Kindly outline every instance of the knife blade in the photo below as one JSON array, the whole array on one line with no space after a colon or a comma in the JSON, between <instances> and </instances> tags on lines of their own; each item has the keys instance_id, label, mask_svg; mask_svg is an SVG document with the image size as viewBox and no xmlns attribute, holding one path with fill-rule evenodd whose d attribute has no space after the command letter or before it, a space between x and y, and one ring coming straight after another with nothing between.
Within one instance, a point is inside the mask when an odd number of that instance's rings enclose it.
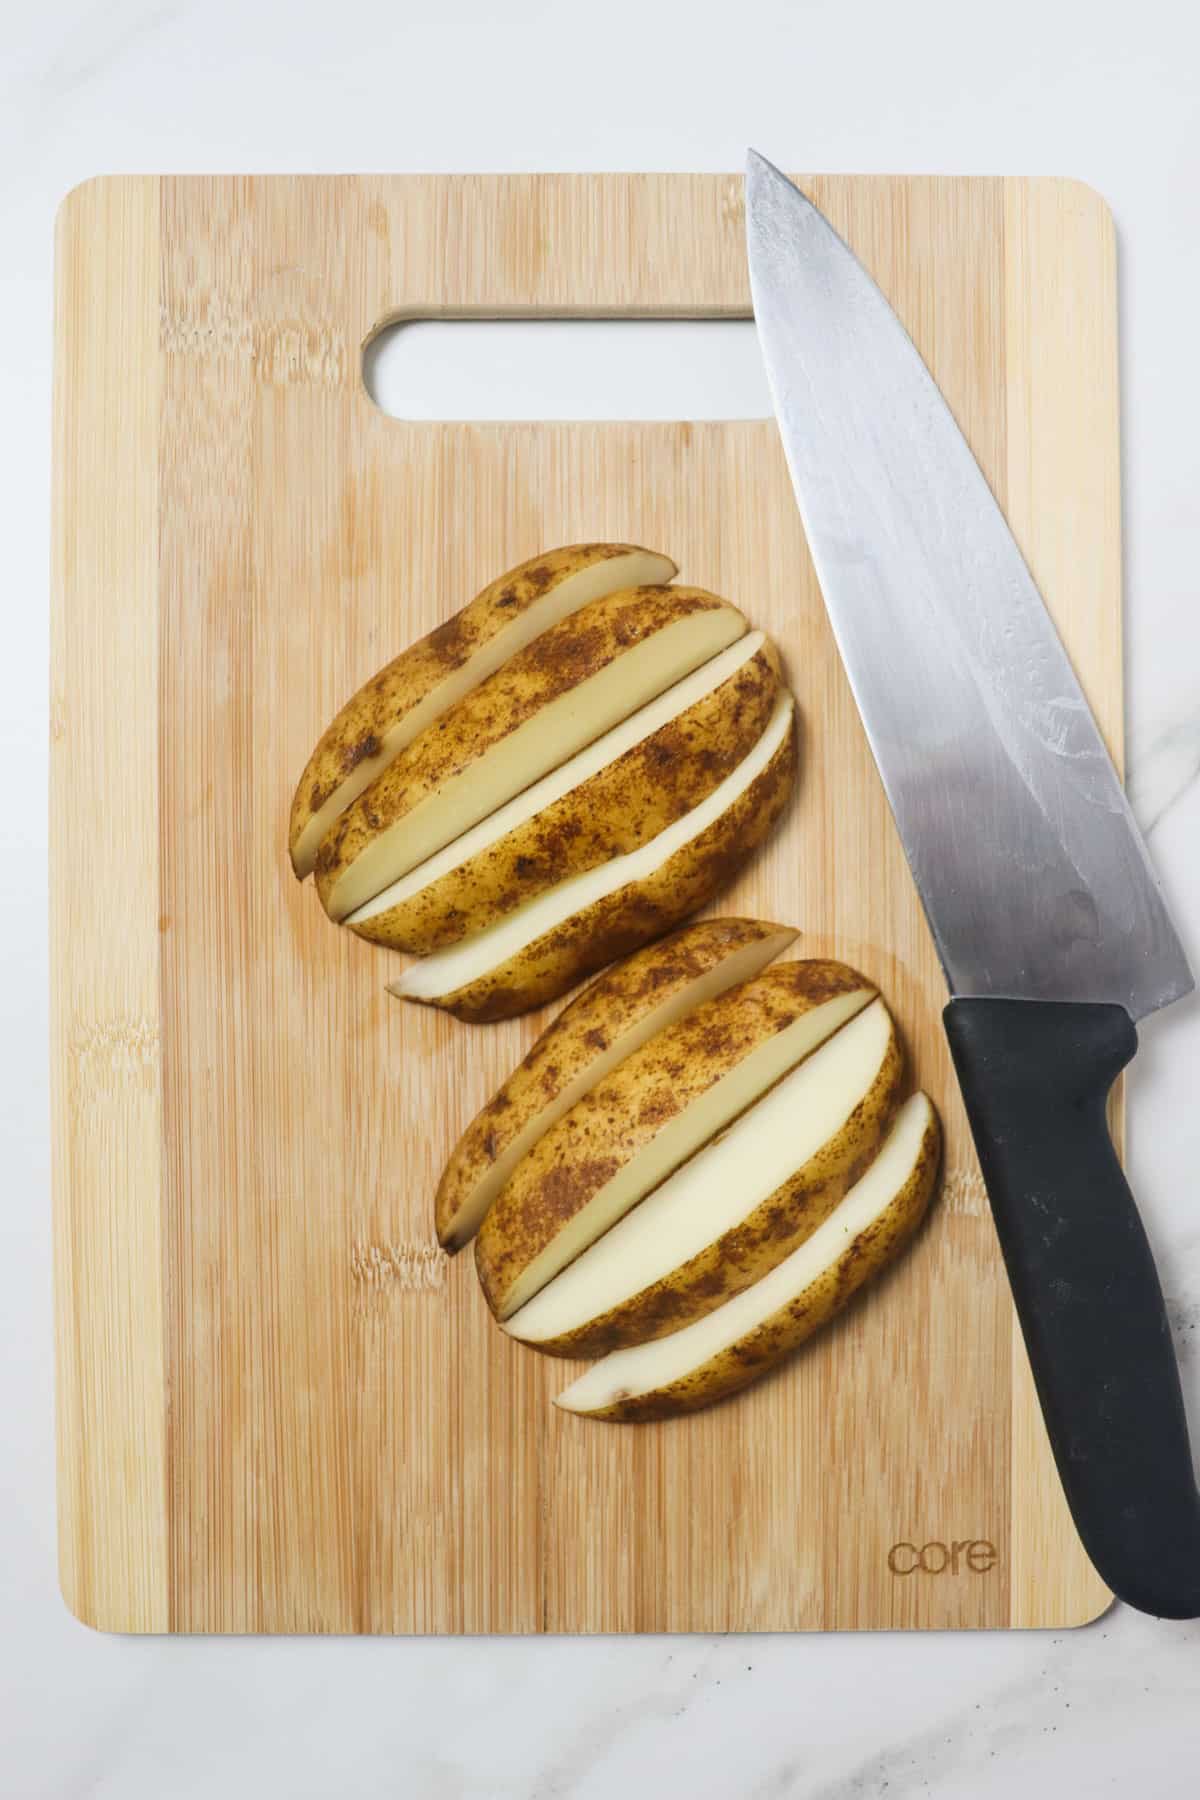
<instances>
[{"instance_id":1,"label":"knife blade","mask_svg":"<svg viewBox=\"0 0 1200 1800\"><path fill-rule=\"evenodd\" d=\"M1177 1366L1153 1257L1104 1124L1107 1089L1137 1049L1134 1021L1192 991L1192 974L1122 787L1066 653L1000 507L939 389L889 303L820 211L772 163L750 151L746 179L747 241L755 317L793 487L826 608L951 993L944 1021L1063 1487L1085 1547L1114 1593L1159 1616L1200 1617L1200 1510Z\"/></svg>"}]
</instances>

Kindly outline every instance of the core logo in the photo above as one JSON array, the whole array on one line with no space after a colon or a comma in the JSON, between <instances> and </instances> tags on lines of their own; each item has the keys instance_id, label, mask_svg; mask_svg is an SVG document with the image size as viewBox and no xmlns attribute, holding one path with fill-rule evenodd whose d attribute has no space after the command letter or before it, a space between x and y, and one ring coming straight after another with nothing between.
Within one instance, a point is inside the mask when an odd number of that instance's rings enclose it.
<instances>
[{"instance_id":1,"label":"core logo","mask_svg":"<svg viewBox=\"0 0 1200 1800\"><path fill-rule=\"evenodd\" d=\"M936 1540L917 1546L907 1540L892 1544L887 1557L887 1566L894 1575L905 1576L919 1572L932 1575L970 1571L977 1574L987 1574L998 1562L998 1550L989 1539L955 1540L949 1543Z\"/></svg>"}]
</instances>

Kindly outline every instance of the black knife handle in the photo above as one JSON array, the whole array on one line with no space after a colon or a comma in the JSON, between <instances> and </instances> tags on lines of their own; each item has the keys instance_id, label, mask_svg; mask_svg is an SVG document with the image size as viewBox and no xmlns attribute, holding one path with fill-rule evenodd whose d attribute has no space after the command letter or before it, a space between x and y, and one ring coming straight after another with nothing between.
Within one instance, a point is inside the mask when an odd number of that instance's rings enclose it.
<instances>
[{"instance_id":1,"label":"black knife handle","mask_svg":"<svg viewBox=\"0 0 1200 1800\"><path fill-rule=\"evenodd\" d=\"M961 998L946 1007L944 1020L1054 1455L1076 1528L1099 1574L1118 1597L1147 1613L1166 1618L1200 1617L1200 1506L1179 1375L1157 1272L1134 1201L1109 1138L1105 1115L1107 1091L1137 1049L1136 1029L1121 1006Z\"/></svg>"}]
</instances>

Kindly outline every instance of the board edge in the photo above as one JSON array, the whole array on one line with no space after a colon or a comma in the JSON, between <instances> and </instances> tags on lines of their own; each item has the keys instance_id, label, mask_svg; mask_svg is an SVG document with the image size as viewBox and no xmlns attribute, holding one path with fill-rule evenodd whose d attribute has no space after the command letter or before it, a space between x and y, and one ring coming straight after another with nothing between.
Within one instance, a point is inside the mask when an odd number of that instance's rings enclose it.
<instances>
[{"instance_id":1,"label":"board edge","mask_svg":"<svg viewBox=\"0 0 1200 1800\"><path fill-rule=\"evenodd\" d=\"M49 834L50 1024L59 1586L74 1617L99 1632L158 1632L168 1629L166 1410L161 1219L160 933L158 863L158 514L160 183L156 176L96 176L69 190L55 223Z\"/></svg>"},{"instance_id":2,"label":"board edge","mask_svg":"<svg viewBox=\"0 0 1200 1800\"><path fill-rule=\"evenodd\" d=\"M1022 369L1028 378L1021 390L1009 379L1006 423L1009 521L1052 611L1066 540L1093 563L1092 582L1073 580L1111 624L1104 643L1086 637L1077 623L1071 655L1118 770L1122 768L1124 741L1120 418L1115 230L1111 209L1096 189L1070 177L1010 177L1004 181L1005 339L1022 344L1021 356L1006 355L1006 370ZM1076 1629L1106 1613L1114 1598L1093 1567L1072 1523L1053 1457L1014 1306L1011 1313L1010 1629ZM1039 459L1072 457L1088 484L1077 522L1087 528L1067 532L1059 518L1047 519L1037 503ZM1056 277L1056 249L1070 241L1075 263L1092 271L1088 317L1094 336L1091 354L1059 355L1080 329L1079 314ZM1119 1152L1123 1135L1123 1088L1119 1083L1110 1101L1110 1125ZM1062 392L1062 371L1073 367L1087 382L1087 391Z\"/></svg>"}]
</instances>

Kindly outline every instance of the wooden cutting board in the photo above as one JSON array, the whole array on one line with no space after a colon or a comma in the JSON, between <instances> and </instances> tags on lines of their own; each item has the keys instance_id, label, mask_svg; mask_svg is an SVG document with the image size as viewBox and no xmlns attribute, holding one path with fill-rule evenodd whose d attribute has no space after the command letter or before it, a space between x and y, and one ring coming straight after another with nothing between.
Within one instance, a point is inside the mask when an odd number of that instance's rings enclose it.
<instances>
[{"instance_id":1,"label":"wooden cutting board","mask_svg":"<svg viewBox=\"0 0 1200 1800\"><path fill-rule=\"evenodd\" d=\"M740 179L714 176L100 179L68 197L58 230L52 759L53 1011L61 1567L68 1604L90 1624L123 1631L522 1632L1070 1625L1097 1615L1108 1599L1071 1530L1048 1452L939 1022L945 989L826 623L773 423L403 424L378 413L361 384L361 346L385 320L435 314L747 315ZM472 1029L387 999L388 956L330 927L285 858L288 801L313 740L351 689L505 568L547 546L587 538L635 540L671 552L685 577L729 596L782 644L802 714L803 774L788 822L719 906L799 924L806 952L846 957L882 984L948 1128L942 1199L914 1253L838 1325L755 1390L694 1420L626 1429L562 1416L550 1404L571 1369L506 1340L491 1325L467 1256L443 1258L430 1227L434 1177L458 1133L545 1020ZM882 283L942 385L1039 579L1115 753L1121 737L1119 490L1114 245L1110 216L1091 190L1056 180L826 178L803 183Z\"/></svg>"}]
</instances>

